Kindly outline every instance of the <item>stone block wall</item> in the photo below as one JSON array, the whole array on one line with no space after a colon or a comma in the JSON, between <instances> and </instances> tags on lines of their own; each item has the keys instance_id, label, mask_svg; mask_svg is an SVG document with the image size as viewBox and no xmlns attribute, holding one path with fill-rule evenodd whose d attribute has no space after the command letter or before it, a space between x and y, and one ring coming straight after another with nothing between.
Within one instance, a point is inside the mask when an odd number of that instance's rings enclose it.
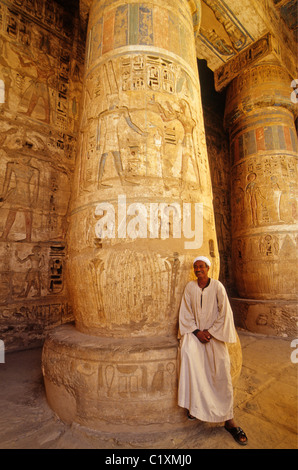
<instances>
[{"instance_id":1,"label":"stone block wall","mask_svg":"<svg viewBox=\"0 0 298 470\"><path fill-rule=\"evenodd\" d=\"M4 341L6 350L22 349L40 344L49 329L73 318L67 295L64 276L67 251L66 237L71 183L75 158L85 40L78 21L78 11L67 11L55 1L35 0L0 0L0 82L2 90L0 104L0 338Z\"/></svg>"}]
</instances>

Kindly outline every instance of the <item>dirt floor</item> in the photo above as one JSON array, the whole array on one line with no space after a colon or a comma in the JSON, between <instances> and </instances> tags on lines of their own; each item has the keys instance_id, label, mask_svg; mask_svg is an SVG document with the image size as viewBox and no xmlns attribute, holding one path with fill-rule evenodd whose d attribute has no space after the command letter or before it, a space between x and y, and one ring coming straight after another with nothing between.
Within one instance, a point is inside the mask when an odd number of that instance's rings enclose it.
<instances>
[{"instance_id":1,"label":"dirt floor","mask_svg":"<svg viewBox=\"0 0 298 470\"><path fill-rule=\"evenodd\" d=\"M242 373L236 387L235 410L235 419L248 435L248 443L246 447L239 446L221 425L212 425L197 421L192 428L192 433L174 432L170 435L159 436L158 441L151 442L149 437L135 441L124 434L110 435L97 432L75 425L66 425L52 412L46 401L41 370L41 348L6 354L4 363L0 364L0 449L107 449L194 449L297 449L297 404L298 364L293 361L293 348L290 340L260 336L238 331L242 347L243 359Z\"/></svg>"}]
</instances>

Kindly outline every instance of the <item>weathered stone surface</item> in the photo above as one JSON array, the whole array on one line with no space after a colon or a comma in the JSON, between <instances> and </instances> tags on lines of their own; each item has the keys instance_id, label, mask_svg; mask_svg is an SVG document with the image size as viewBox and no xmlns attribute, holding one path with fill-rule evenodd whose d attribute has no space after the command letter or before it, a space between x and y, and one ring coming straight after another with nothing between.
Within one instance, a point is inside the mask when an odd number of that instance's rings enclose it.
<instances>
[{"instance_id":1,"label":"weathered stone surface","mask_svg":"<svg viewBox=\"0 0 298 470\"><path fill-rule=\"evenodd\" d=\"M70 199L72 174L74 166L79 114L78 106L81 88L81 73L83 58L80 54L79 41L79 30L76 17L68 17L65 8L55 2L15 0L0 2L0 85L4 95L0 101L0 319L0 336L5 342L7 350L24 348L41 343L50 327L69 320L69 312L65 315L68 299L65 281L65 274L67 218Z\"/></svg>"},{"instance_id":2,"label":"weathered stone surface","mask_svg":"<svg viewBox=\"0 0 298 470\"><path fill-rule=\"evenodd\" d=\"M166 432L172 425L183 428L185 424L185 411L177 406L177 382L178 374L177 353L178 343L174 337L139 337L127 339L91 336L80 332L72 325L64 325L50 332L44 347L42 357L42 367L48 401L51 407L66 424L76 423L94 429L112 432L119 430L133 432L136 425L138 432ZM242 364L241 344L238 337L238 342L228 346L231 360L231 372L234 388L240 376Z\"/></svg>"},{"instance_id":3,"label":"weathered stone surface","mask_svg":"<svg viewBox=\"0 0 298 470\"><path fill-rule=\"evenodd\" d=\"M240 452L239 446L225 430L222 422L216 425L188 420L185 413L185 424L183 428L176 425L167 433L158 432L154 433L143 432L135 433L120 430L112 434L104 431L96 431L75 423L71 425L63 423L48 406L45 396L40 365L41 359L41 349L36 349L6 354L6 364L0 364L0 421L6 425L0 428L0 449L102 449L101 458L110 457L114 449L121 454L121 449L129 449L131 455L140 456L138 449L152 449L151 454L157 454L156 449L163 449L168 454L170 449L211 449L236 449ZM246 432L249 440L245 450L260 449L297 449L297 364L291 362L290 357L296 353L288 340L238 331L243 353L243 362L241 375L236 385L235 408L235 420ZM193 451L192 456L192 465L201 461L201 452Z\"/></svg>"}]
</instances>

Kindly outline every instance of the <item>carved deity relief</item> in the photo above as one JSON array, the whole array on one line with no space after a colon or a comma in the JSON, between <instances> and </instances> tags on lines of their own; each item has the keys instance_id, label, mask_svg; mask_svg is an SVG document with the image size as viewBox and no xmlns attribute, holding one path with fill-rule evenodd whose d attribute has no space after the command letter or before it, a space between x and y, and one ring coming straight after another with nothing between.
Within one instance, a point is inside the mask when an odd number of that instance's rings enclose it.
<instances>
[{"instance_id":1,"label":"carved deity relief","mask_svg":"<svg viewBox=\"0 0 298 470\"><path fill-rule=\"evenodd\" d=\"M297 173L297 163L295 158L290 156L285 157L281 155L279 158L272 156L266 159L243 162L235 166L233 171L232 198L233 204L232 208L236 228L240 228L246 220L251 227L255 227L264 226L270 224L289 224L297 222L297 190L295 180Z\"/></svg>"},{"instance_id":2,"label":"carved deity relief","mask_svg":"<svg viewBox=\"0 0 298 470\"><path fill-rule=\"evenodd\" d=\"M5 172L0 175L0 213L1 217L0 230L0 241L17 241L28 242L36 240L63 239L66 233L66 217L70 192L70 181L66 171L62 171L45 164L35 157L20 154L11 161L4 152L3 165L1 169Z\"/></svg>"},{"instance_id":3,"label":"carved deity relief","mask_svg":"<svg viewBox=\"0 0 298 470\"><path fill-rule=\"evenodd\" d=\"M2 250L0 250L1 265L0 280L2 287L2 293L0 297L0 304L7 305L12 302L16 302L21 299L25 300L36 299L44 299L52 295L63 293L64 287L64 267L65 245L57 243L50 246L45 242L38 244L34 244L22 243L17 245L12 243L4 245Z\"/></svg>"},{"instance_id":4,"label":"carved deity relief","mask_svg":"<svg viewBox=\"0 0 298 470\"><path fill-rule=\"evenodd\" d=\"M18 161L7 163L3 186L2 194L0 198L1 209L7 208L9 212L8 213L1 237L0 236L0 241L6 241L7 239L18 212L22 213L24 217L24 228L25 236L24 241L31 241L32 221L32 213L34 206L36 206L39 188L39 170L30 164L31 158L26 156L24 157L20 156ZM14 184L11 183L14 176Z\"/></svg>"},{"instance_id":5,"label":"carved deity relief","mask_svg":"<svg viewBox=\"0 0 298 470\"><path fill-rule=\"evenodd\" d=\"M279 244L278 237L269 234L264 236L260 239L259 249L261 254L266 256L267 257L271 257L275 255L278 255L279 251Z\"/></svg>"},{"instance_id":6,"label":"carved deity relief","mask_svg":"<svg viewBox=\"0 0 298 470\"><path fill-rule=\"evenodd\" d=\"M31 289L31 288L35 289L34 297L41 297L41 275L40 271L44 264L44 259L41 253L41 247L37 245L32 248L32 253L22 259L18 256L18 252L16 250L15 254L17 261L22 264L28 262L29 260L30 266L25 278L26 285L26 289L19 294L19 297L27 297Z\"/></svg>"},{"instance_id":7,"label":"carved deity relief","mask_svg":"<svg viewBox=\"0 0 298 470\"><path fill-rule=\"evenodd\" d=\"M14 2L15 7L8 8L3 6L3 22L0 26L0 51L2 52L0 62L0 79L4 80L6 93L4 107L8 115L12 115L17 112L21 116L26 117L38 122L43 122L65 131L69 130L74 131L78 121L78 109L76 105L81 88L81 81L79 69L82 67L77 60L73 63L73 67L71 71L72 46L68 34L68 27L65 23L62 30L60 22L63 15L63 10L55 4L53 22L49 23L48 9L41 10L38 6L25 12L33 17L33 22L23 16L23 11L20 3ZM62 45L61 34L65 36ZM40 15L42 10L42 19ZM57 32L60 36L58 39Z\"/></svg>"},{"instance_id":8,"label":"carved deity relief","mask_svg":"<svg viewBox=\"0 0 298 470\"><path fill-rule=\"evenodd\" d=\"M176 307L176 290L181 274L179 257L177 252L173 256L163 260L158 257L148 253L134 252L133 259L129 250L123 249L120 255L112 252L106 262L99 258L93 259L89 266L89 270L92 281L91 285L97 302L98 319L101 325L110 324L114 332L126 325L131 330L139 330L145 326L147 322L151 324L155 322L164 323L168 314L171 318ZM110 270L117 272L117 278L109 277ZM156 293L152 298L152 289ZM106 294L113 291L113 296ZM143 266L147 267L143 273ZM162 311L163 318L159 318Z\"/></svg>"},{"instance_id":9,"label":"carved deity relief","mask_svg":"<svg viewBox=\"0 0 298 470\"><path fill-rule=\"evenodd\" d=\"M107 97L110 100L109 109L99 114L98 119L98 139L102 142L99 142L100 154L98 177L98 186L107 186L103 181L104 171L106 159L111 152L114 160L114 165L121 182L123 182L123 178L127 180L124 176L124 171L121 156L119 141L119 125L120 119L124 120L131 129L142 136L147 135L144 131L132 121L128 108L124 106L119 105L119 98L117 93L116 96L111 95Z\"/></svg>"},{"instance_id":10,"label":"carved deity relief","mask_svg":"<svg viewBox=\"0 0 298 470\"><path fill-rule=\"evenodd\" d=\"M245 192L247 196L251 220L251 225L255 227L259 225L259 219L260 205L266 209L265 203L266 199L263 195L259 186L256 180L257 176L255 172L247 174L247 184L245 188Z\"/></svg>"},{"instance_id":11,"label":"carved deity relief","mask_svg":"<svg viewBox=\"0 0 298 470\"><path fill-rule=\"evenodd\" d=\"M38 118L49 124L50 120L51 107L49 89L49 78L55 73L55 69L51 65L48 52L41 49L35 56L29 57L28 61L24 61L22 54L18 53L20 63L22 68L29 67L35 67L37 76L36 80L31 81L31 83L25 91L22 96L19 104L20 108L27 108L22 113L31 117L40 100L42 109L40 114L45 116Z\"/></svg>"},{"instance_id":12,"label":"carved deity relief","mask_svg":"<svg viewBox=\"0 0 298 470\"><path fill-rule=\"evenodd\" d=\"M80 175L82 191L89 191L93 188L108 188L118 180L122 184L140 184L138 177L148 176L158 178L179 177L181 181L189 181L201 189L201 179L198 160L197 123L195 110L191 106L189 97L192 93L191 81L178 65L171 61L166 61L156 56L137 55L109 61L98 67L98 73L91 72L86 79L85 101L80 144ZM96 94L96 80L97 76L102 76L102 84L98 94ZM133 94L135 92L135 103L131 105ZM160 98L169 94L169 99ZM144 121L144 111L148 117Z\"/></svg>"}]
</instances>

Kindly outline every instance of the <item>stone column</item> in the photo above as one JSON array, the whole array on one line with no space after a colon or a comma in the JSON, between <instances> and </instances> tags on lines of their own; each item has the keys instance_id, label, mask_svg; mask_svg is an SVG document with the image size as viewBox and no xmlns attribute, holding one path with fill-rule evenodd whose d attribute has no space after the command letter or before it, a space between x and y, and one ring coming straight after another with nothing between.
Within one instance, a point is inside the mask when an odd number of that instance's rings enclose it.
<instances>
[{"instance_id":1,"label":"stone column","mask_svg":"<svg viewBox=\"0 0 298 470\"><path fill-rule=\"evenodd\" d=\"M233 161L232 176L232 232L233 236L232 251L234 275L239 296L233 303L238 325L254 332L289 337L296 335L297 309L297 220L298 216L297 197L297 138L294 120L295 105L291 100L291 78L279 62L269 57L240 73L228 87L225 120L230 132L230 142Z\"/></svg>"},{"instance_id":2,"label":"stone column","mask_svg":"<svg viewBox=\"0 0 298 470\"><path fill-rule=\"evenodd\" d=\"M190 278L193 257L201 253L212 257L214 277L218 275L218 256L212 207L212 195L204 132L191 10L187 1L155 0L146 3L133 1L116 2L95 0L92 5L89 16L79 152L74 183L69 236L68 283L75 316L75 326L62 327L49 337L44 349L43 366L48 400L55 411L67 422L76 422L95 429L117 432L120 426L128 432L166 431L172 425L186 425L185 412L177 407L177 337L178 311L183 289Z\"/></svg>"}]
</instances>

